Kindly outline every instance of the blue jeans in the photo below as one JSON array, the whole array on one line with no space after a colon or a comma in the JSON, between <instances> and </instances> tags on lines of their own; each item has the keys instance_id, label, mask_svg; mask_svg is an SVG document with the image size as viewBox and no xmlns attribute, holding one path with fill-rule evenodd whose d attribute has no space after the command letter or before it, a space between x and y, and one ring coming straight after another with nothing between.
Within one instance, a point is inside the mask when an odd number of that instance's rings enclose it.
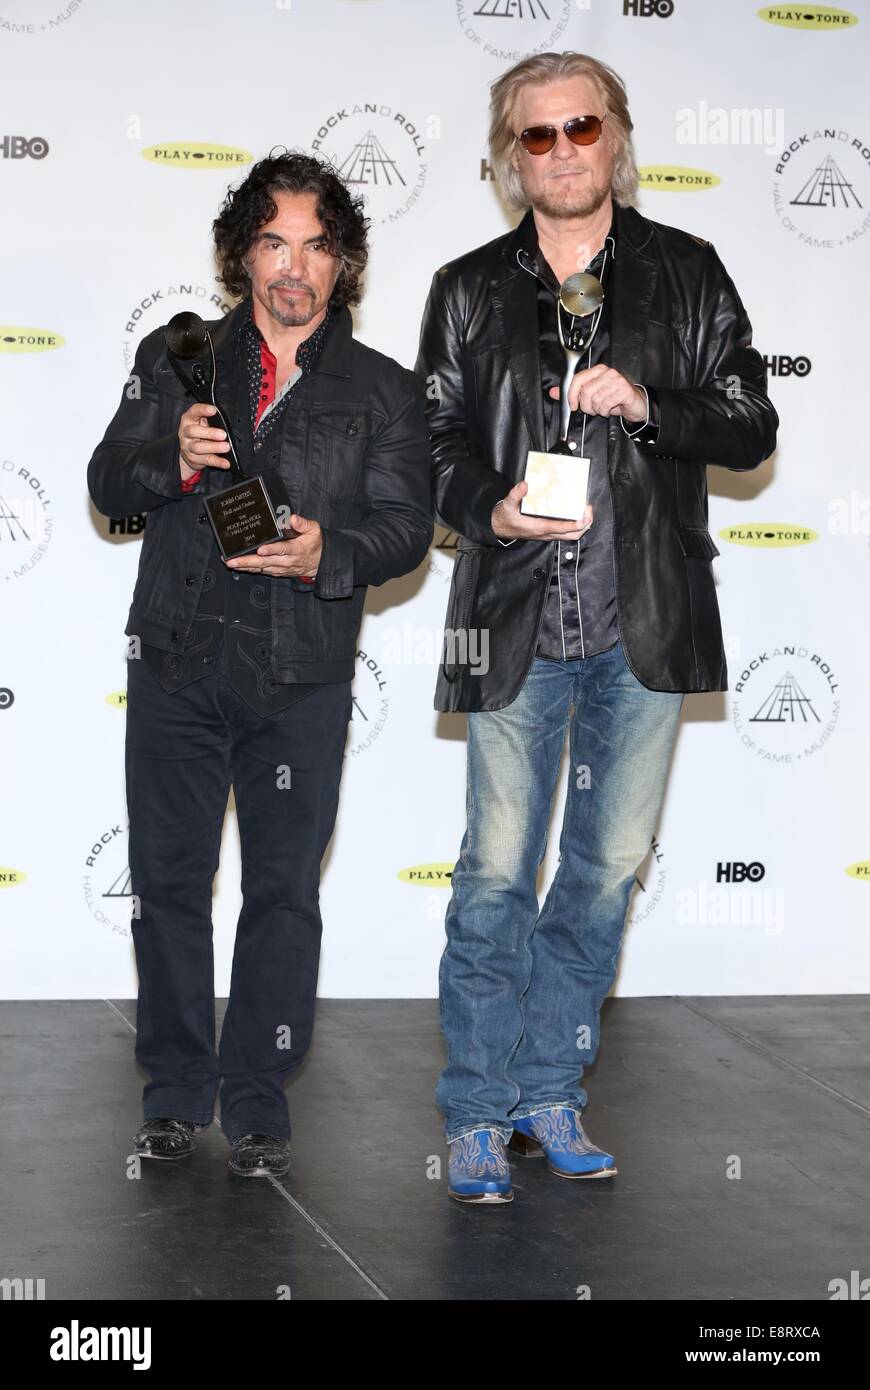
<instances>
[{"instance_id":1,"label":"blue jeans","mask_svg":"<svg viewBox=\"0 0 870 1390\"><path fill-rule=\"evenodd\" d=\"M471 713L468 718L467 828L452 879L452 893L446 916L447 943L440 966L440 1010L449 1059L436 1087L448 1141L474 1128L493 1128L509 1139L515 1119L551 1105L568 1105L582 1111L588 1098L579 1081L598 1050L600 1008L614 980L635 873L649 850L662 800L683 694L650 691L633 676L620 645L585 659L558 661L536 658L518 698L501 711ZM570 724L571 765L556 872L542 909L537 908L536 878L544 853L566 727Z\"/></svg>"}]
</instances>

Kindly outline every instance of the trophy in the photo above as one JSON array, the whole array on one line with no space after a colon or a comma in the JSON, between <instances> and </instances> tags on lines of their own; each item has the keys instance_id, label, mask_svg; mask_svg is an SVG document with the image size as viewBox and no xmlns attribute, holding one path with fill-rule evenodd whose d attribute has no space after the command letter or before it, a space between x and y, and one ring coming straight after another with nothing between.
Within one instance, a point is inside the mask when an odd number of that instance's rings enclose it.
<instances>
[{"instance_id":1,"label":"trophy","mask_svg":"<svg viewBox=\"0 0 870 1390\"><path fill-rule=\"evenodd\" d=\"M571 413L568 391L581 356L589 347L600 322L604 298L603 286L596 277L584 272L571 274L561 285L556 308L558 334L565 358L565 372L561 383L560 404L560 438L551 452L529 451L525 473L528 490L519 507L522 514L564 520L580 520L585 512L590 459L576 455L576 445L567 439ZM567 330L563 324L563 313L569 316Z\"/></svg>"},{"instance_id":2,"label":"trophy","mask_svg":"<svg viewBox=\"0 0 870 1390\"><path fill-rule=\"evenodd\" d=\"M230 446L229 454L231 485L204 498L204 505L222 556L228 559L251 553L261 546L299 535L290 525L282 526L263 477L259 475L246 475L239 462L226 414L215 398L216 364L212 337L200 316L191 312L182 312L174 316L164 329L164 339L170 362L182 382L197 398L216 406L218 414L210 419L210 426L224 429ZM198 361L190 369L193 385L178 365L202 356L207 350L209 367Z\"/></svg>"}]
</instances>

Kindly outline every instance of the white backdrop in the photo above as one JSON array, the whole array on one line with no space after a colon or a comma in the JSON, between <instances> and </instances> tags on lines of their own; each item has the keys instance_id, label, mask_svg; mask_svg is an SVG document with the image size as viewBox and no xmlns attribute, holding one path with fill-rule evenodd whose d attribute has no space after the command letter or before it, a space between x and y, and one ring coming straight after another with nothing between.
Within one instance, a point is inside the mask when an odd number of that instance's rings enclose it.
<instances>
[{"instance_id":1,"label":"white backdrop","mask_svg":"<svg viewBox=\"0 0 870 1390\"><path fill-rule=\"evenodd\" d=\"M363 340L412 366L424 297L436 266L508 229L486 163L488 83L527 52L572 48L607 60L626 80L644 180L640 211L712 240L746 303L783 425L777 455L748 476L710 469L710 519L731 676L728 696L689 697L655 849L641 872L617 989L624 994L849 992L867 990L870 848L867 797L869 647L864 619L870 563L866 345L870 195L870 114L860 100L868 66L869 7L765 6L746 0L328 0L80 0L0 0L3 105L0 507L0 886L2 993L9 998L134 995L123 775L125 621L138 560L141 520L97 516L86 495L85 466L116 406L141 336L187 307L213 318L227 305L214 279L209 228L227 186L276 143L322 151L356 179L367 142L398 172L389 185L362 184L373 220L371 262L356 331ZM434 996L449 880L464 825L464 717L435 715L431 702L453 551L442 530L417 573L368 595L338 827L324 868L322 996ZM239 896L237 835L231 802L215 899L217 990L226 993ZM541 888L555 865L555 832Z\"/></svg>"}]
</instances>

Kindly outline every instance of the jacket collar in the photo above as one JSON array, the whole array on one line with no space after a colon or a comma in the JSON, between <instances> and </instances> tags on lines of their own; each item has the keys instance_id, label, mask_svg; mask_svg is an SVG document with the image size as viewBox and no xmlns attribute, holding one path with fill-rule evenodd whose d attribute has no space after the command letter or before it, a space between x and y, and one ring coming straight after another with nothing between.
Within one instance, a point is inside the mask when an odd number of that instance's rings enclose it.
<instances>
[{"instance_id":1,"label":"jacket collar","mask_svg":"<svg viewBox=\"0 0 870 1390\"><path fill-rule=\"evenodd\" d=\"M533 211L530 207L511 233L502 239L502 252L503 266L496 265L493 276L493 284L501 284L518 270L516 255L518 249L534 254L538 246L538 239ZM623 207L614 202L613 209L612 227L618 246L625 244L635 252L641 252L647 247L653 232L653 225L632 207Z\"/></svg>"},{"instance_id":2,"label":"jacket collar","mask_svg":"<svg viewBox=\"0 0 870 1390\"><path fill-rule=\"evenodd\" d=\"M538 240L531 208L513 231L505 237L491 277L492 305L514 386L517 392L534 449L545 449L546 441L541 375L536 281L517 262L517 251L534 254ZM613 262L609 310L610 347L609 364L631 380L637 379L648 318L657 276L657 263L650 251L653 225L633 208L614 205L614 228L617 251Z\"/></svg>"},{"instance_id":3,"label":"jacket collar","mask_svg":"<svg viewBox=\"0 0 870 1390\"><path fill-rule=\"evenodd\" d=\"M251 296L244 299L220 320L208 322L208 327L215 355L216 376L215 398L225 413L239 461L244 472L251 475L256 469L250 422L250 392L248 375L243 358L243 328L250 320ZM351 377L352 322L349 308L343 307L331 311L329 325L318 358L310 375L322 372L332 375ZM206 400L203 390L190 382L188 365L175 363L175 369L195 399Z\"/></svg>"},{"instance_id":4,"label":"jacket collar","mask_svg":"<svg viewBox=\"0 0 870 1390\"><path fill-rule=\"evenodd\" d=\"M248 377L242 354L243 328L250 318L250 295L216 323L208 326L215 354L216 376L216 399L228 414L235 449L243 470L247 475L257 471L250 424L250 395ZM353 321L348 307L332 309L326 336L310 376L320 373L346 377L352 376L351 363Z\"/></svg>"}]
</instances>

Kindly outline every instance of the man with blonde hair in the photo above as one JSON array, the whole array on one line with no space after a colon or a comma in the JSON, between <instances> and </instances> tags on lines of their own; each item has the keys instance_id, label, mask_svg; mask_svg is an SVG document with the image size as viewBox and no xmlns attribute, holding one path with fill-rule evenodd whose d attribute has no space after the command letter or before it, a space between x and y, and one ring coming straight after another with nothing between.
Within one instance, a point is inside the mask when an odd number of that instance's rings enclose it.
<instances>
[{"instance_id":1,"label":"man with blonde hair","mask_svg":"<svg viewBox=\"0 0 870 1390\"><path fill-rule=\"evenodd\" d=\"M774 449L778 421L742 303L712 244L646 219L632 207L638 185L625 88L615 72L589 56L567 53L528 57L492 85L490 156L503 199L525 213L516 229L440 268L433 280L423 319L417 370L427 381L437 514L460 538L445 627L455 638L439 672L436 709L468 712L468 824L453 877L441 971L441 1019L449 1056L437 1090L450 1151L450 1196L495 1205L512 1200L506 1149L545 1157L550 1170L571 1180L614 1176L614 1157L590 1142L580 1121L587 1099L580 1077L598 1053L600 1008L615 977L632 885L653 838L685 692L726 690L727 675L711 560L719 553L708 531L706 466L752 470ZM555 323L559 285L577 270L595 275L605 288L599 322L570 385L569 446L590 463L584 516L562 521L522 514L527 454L554 447L564 362ZM572 755L557 871L540 911L535 888L567 729ZM488 663L467 660L483 632L488 638Z\"/></svg>"}]
</instances>

